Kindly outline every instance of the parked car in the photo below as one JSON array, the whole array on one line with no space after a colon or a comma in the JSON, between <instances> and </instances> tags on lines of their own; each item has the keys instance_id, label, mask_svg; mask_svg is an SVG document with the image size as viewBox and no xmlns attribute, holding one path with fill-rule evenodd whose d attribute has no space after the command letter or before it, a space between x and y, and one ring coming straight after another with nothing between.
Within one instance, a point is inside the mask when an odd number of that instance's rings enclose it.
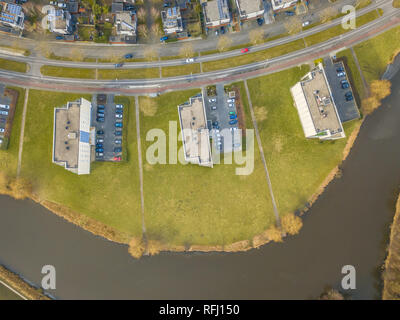
<instances>
[{"instance_id":1,"label":"parked car","mask_svg":"<svg viewBox=\"0 0 400 320\"><path fill-rule=\"evenodd\" d=\"M97 106L98 110L104 110L105 108L105 106L103 105L99 105Z\"/></svg>"},{"instance_id":2,"label":"parked car","mask_svg":"<svg viewBox=\"0 0 400 320\"><path fill-rule=\"evenodd\" d=\"M96 146L96 148L103 148L103 144L101 143L97 143Z\"/></svg>"},{"instance_id":3,"label":"parked car","mask_svg":"<svg viewBox=\"0 0 400 320\"><path fill-rule=\"evenodd\" d=\"M62 40L65 38L62 36L56 36L56 40Z\"/></svg>"},{"instance_id":4,"label":"parked car","mask_svg":"<svg viewBox=\"0 0 400 320\"><path fill-rule=\"evenodd\" d=\"M114 136L122 136L122 131L118 130L116 130L114 134L116 135Z\"/></svg>"},{"instance_id":5,"label":"parked car","mask_svg":"<svg viewBox=\"0 0 400 320\"><path fill-rule=\"evenodd\" d=\"M97 102L102 104L106 102L106 100L107 96L104 94L99 94L97 97Z\"/></svg>"},{"instance_id":6,"label":"parked car","mask_svg":"<svg viewBox=\"0 0 400 320\"><path fill-rule=\"evenodd\" d=\"M208 102L212 103L216 102L216 99L214 98L212 98L208 100L210 101Z\"/></svg>"},{"instance_id":7,"label":"parked car","mask_svg":"<svg viewBox=\"0 0 400 320\"><path fill-rule=\"evenodd\" d=\"M342 77L346 75L346 73L344 72L338 72L337 75L338 77Z\"/></svg>"},{"instance_id":8,"label":"parked car","mask_svg":"<svg viewBox=\"0 0 400 320\"><path fill-rule=\"evenodd\" d=\"M212 106L211 109L212 110L217 110L217 107L216 106Z\"/></svg>"},{"instance_id":9,"label":"parked car","mask_svg":"<svg viewBox=\"0 0 400 320\"><path fill-rule=\"evenodd\" d=\"M235 101L235 99L227 99L227 102L230 103L234 103Z\"/></svg>"},{"instance_id":10,"label":"parked car","mask_svg":"<svg viewBox=\"0 0 400 320\"><path fill-rule=\"evenodd\" d=\"M122 128L123 126L122 122L116 122L115 125L116 128Z\"/></svg>"},{"instance_id":11,"label":"parked car","mask_svg":"<svg viewBox=\"0 0 400 320\"><path fill-rule=\"evenodd\" d=\"M227 105L230 107L234 107L234 104L230 103Z\"/></svg>"},{"instance_id":12,"label":"parked car","mask_svg":"<svg viewBox=\"0 0 400 320\"><path fill-rule=\"evenodd\" d=\"M96 121L99 122L104 122L105 120L105 118L103 118L97 117Z\"/></svg>"},{"instance_id":13,"label":"parked car","mask_svg":"<svg viewBox=\"0 0 400 320\"><path fill-rule=\"evenodd\" d=\"M247 48L242 48L241 51L241 53L246 53L250 50Z\"/></svg>"},{"instance_id":14,"label":"parked car","mask_svg":"<svg viewBox=\"0 0 400 320\"><path fill-rule=\"evenodd\" d=\"M349 91L345 93L346 98L348 96L352 96L352 92L350 91Z\"/></svg>"},{"instance_id":15,"label":"parked car","mask_svg":"<svg viewBox=\"0 0 400 320\"><path fill-rule=\"evenodd\" d=\"M102 152L97 152L96 155L96 157L100 158L104 156L104 153Z\"/></svg>"},{"instance_id":16,"label":"parked car","mask_svg":"<svg viewBox=\"0 0 400 320\"><path fill-rule=\"evenodd\" d=\"M123 115L118 113L116 113L115 116L115 118L120 119L124 118L123 117Z\"/></svg>"},{"instance_id":17,"label":"parked car","mask_svg":"<svg viewBox=\"0 0 400 320\"><path fill-rule=\"evenodd\" d=\"M98 109L97 112L99 114L104 114L105 112L105 110L103 109Z\"/></svg>"},{"instance_id":18,"label":"parked car","mask_svg":"<svg viewBox=\"0 0 400 320\"><path fill-rule=\"evenodd\" d=\"M8 115L8 111L6 111L0 110L0 115Z\"/></svg>"},{"instance_id":19,"label":"parked car","mask_svg":"<svg viewBox=\"0 0 400 320\"><path fill-rule=\"evenodd\" d=\"M264 24L264 19L262 18L258 18L257 21L258 25L261 26Z\"/></svg>"},{"instance_id":20,"label":"parked car","mask_svg":"<svg viewBox=\"0 0 400 320\"><path fill-rule=\"evenodd\" d=\"M220 29L221 34L225 34L225 28L223 25Z\"/></svg>"},{"instance_id":21,"label":"parked car","mask_svg":"<svg viewBox=\"0 0 400 320\"><path fill-rule=\"evenodd\" d=\"M2 105L1 103L0 108L8 110L10 109L10 106L8 105Z\"/></svg>"},{"instance_id":22,"label":"parked car","mask_svg":"<svg viewBox=\"0 0 400 320\"><path fill-rule=\"evenodd\" d=\"M122 152L122 148L121 147L117 147L115 148L114 149L114 153L118 153Z\"/></svg>"},{"instance_id":23,"label":"parked car","mask_svg":"<svg viewBox=\"0 0 400 320\"><path fill-rule=\"evenodd\" d=\"M118 109L123 109L123 105L119 104L116 104L115 108L116 107Z\"/></svg>"},{"instance_id":24,"label":"parked car","mask_svg":"<svg viewBox=\"0 0 400 320\"><path fill-rule=\"evenodd\" d=\"M306 26L310 25L310 21L306 21L302 23L302 27L306 27Z\"/></svg>"},{"instance_id":25,"label":"parked car","mask_svg":"<svg viewBox=\"0 0 400 320\"><path fill-rule=\"evenodd\" d=\"M353 100L353 96L351 95L352 96L347 96L345 97L346 101L352 101Z\"/></svg>"},{"instance_id":26,"label":"parked car","mask_svg":"<svg viewBox=\"0 0 400 320\"><path fill-rule=\"evenodd\" d=\"M118 162L121 161L121 156L115 156L113 159L113 160Z\"/></svg>"},{"instance_id":27,"label":"parked car","mask_svg":"<svg viewBox=\"0 0 400 320\"><path fill-rule=\"evenodd\" d=\"M295 12L291 11L285 11L285 13L287 16L291 16L295 15Z\"/></svg>"},{"instance_id":28,"label":"parked car","mask_svg":"<svg viewBox=\"0 0 400 320\"><path fill-rule=\"evenodd\" d=\"M231 119L237 119L237 115L236 114L232 114L228 117Z\"/></svg>"},{"instance_id":29,"label":"parked car","mask_svg":"<svg viewBox=\"0 0 400 320\"><path fill-rule=\"evenodd\" d=\"M168 40L168 36L164 36L160 38L160 42L164 42L164 41Z\"/></svg>"},{"instance_id":30,"label":"parked car","mask_svg":"<svg viewBox=\"0 0 400 320\"><path fill-rule=\"evenodd\" d=\"M97 117L100 118L104 118L105 117L104 113L97 113Z\"/></svg>"},{"instance_id":31,"label":"parked car","mask_svg":"<svg viewBox=\"0 0 400 320\"><path fill-rule=\"evenodd\" d=\"M0 128L0 132L3 133L4 133L5 129L4 128Z\"/></svg>"},{"instance_id":32,"label":"parked car","mask_svg":"<svg viewBox=\"0 0 400 320\"><path fill-rule=\"evenodd\" d=\"M233 111L231 111L230 110L229 115L235 115L237 114Z\"/></svg>"},{"instance_id":33,"label":"parked car","mask_svg":"<svg viewBox=\"0 0 400 320\"><path fill-rule=\"evenodd\" d=\"M94 151L99 152L104 152L104 149L102 148L96 148L96 150Z\"/></svg>"},{"instance_id":34,"label":"parked car","mask_svg":"<svg viewBox=\"0 0 400 320\"><path fill-rule=\"evenodd\" d=\"M344 68L343 67L339 67L335 70L339 73L340 72L344 72Z\"/></svg>"},{"instance_id":35,"label":"parked car","mask_svg":"<svg viewBox=\"0 0 400 320\"><path fill-rule=\"evenodd\" d=\"M125 54L124 58L126 59L130 59L133 58L133 54Z\"/></svg>"},{"instance_id":36,"label":"parked car","mask_svg":"<svg viewBox=\"0 0 400 320\"><path fill-rule=\"evenodd\" d=\"M100 138L95 141L98 143L104 143L104 139Z\"/></svg>"},{"instance_id":37,"label":"parked car","mask_svg":"<svg viewBox=\"0 0 400 320\"><path fill-rule=\"evenodd\" d=\"M120 139L115 139L114 143L117 144L121 144L122 142L122 140Z\"/></svg>"},{"instance_id":38,"label":"parked car","mask_svg":"<svg viewBox=\"0 0 400 320\"><path fill-rule=\"evenodd\" d=\"M104 131L102 130L98 130L97 133L97 135L104 135Z\"/></svg>"},{"instance_id":39,"label":"parked car","mask_svg":"<svg viewBox=\"0 0 400 320\"><path fill-rule=\"evenodd\" d=\"M7 120L4 118L0 118L0 123L5 123Z\"/></svg>"},{"instance_id":40,"label":"parked car","mask_svg":"<svg viewBox=\"0 0 400 320\"><path fill-rule=\"evenodd\" d=\"M123 113L123 109L116 109L115 112L119 114L122 114Z\"/></svg>"},{"instance_id":41,"label":"parked car","mask_svg":"<svg viewBox=\"0 0 400 320\"><path fill-rule=\"evenodd\" d=\"M238 121L236 120L232 120L228 123L231 125L233 125L237 124Z\"/></svg>"},{"instance_id":42,"label":"parked car","mask_svg":"<svg viewBox=\"0 0 400 320\"><path fill-rule=\"evenodd\" d=\"M341 83L341 85L342 89L346 89L349 88L349 84L346 80L342 80Z\"/></svg>"},{"instance_id":43,"label":"parked car","mask_svg":"<svg viewBox=\"0 0 400 320\"><path fill-rule=\"evenodd\" d=\"M214 127L215 125L215 127L219 125L218 121L214 121L212 124Z\"/></svg>"}]
</instances>

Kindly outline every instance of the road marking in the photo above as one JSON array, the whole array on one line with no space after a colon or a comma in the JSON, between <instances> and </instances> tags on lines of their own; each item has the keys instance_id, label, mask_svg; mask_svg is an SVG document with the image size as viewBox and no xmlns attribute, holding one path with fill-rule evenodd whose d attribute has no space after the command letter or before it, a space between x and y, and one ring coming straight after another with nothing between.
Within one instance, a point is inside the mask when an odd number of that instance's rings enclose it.
<instances>
[{"instance_id":1,"label":"road marking","mask_svg":"<svg viewBox=\"0 0 400 320\"><path fill-rule=\"evenodd\" d=\"M144 202L143 181L143 169L142 158L141 145L140 128L140 124L139 99L137 95L135 97L136 118L137 140L138 155L139 173L140 186L141 202L142 227L143 238L146 240L146 231L144 215Z\"/></svg>"},{"instance_id":2,"label":"road marking","mask_svg":"<svg viewBox=\"0 0 400 320\"><path fill-rule=\"evenodd\" d=\"M244 83L247 96L253 125L256 135L258 145L265 172L268 185L271 198L273 206L277 226L280 227L280 221L279 212L276 203L273 191L268 168L267 166L259 132L258 127L253 108L251 99L250 94L247 83L247 80L244 80Z\"/></svg>"},{"instance_id":3,"label":"road marking","mask_svg":"<svg viewBox=\"0 0 400 320\"><path fill-rule=\"evenodd\" d=\"M0 284L1 284L14 293L24 300L28 300L27 298L18 292L10 286L8 285L4 282L0 280Z\"/></svg>"},{"instance_id":4,"label":"road marking","mask_svg":"<svg viewBox=\"0 0 400 320\"><path fill-rule=\"evenodd\" d=\"M25 91L25 96L23 110L20 136L19 145L18 161L17 170L17 177L19 177L21 168L22 158L23 145L24 137L24 133L26 116L28 100L29 93L29 89L28 87Z\"/></svg>"}]
</instances>

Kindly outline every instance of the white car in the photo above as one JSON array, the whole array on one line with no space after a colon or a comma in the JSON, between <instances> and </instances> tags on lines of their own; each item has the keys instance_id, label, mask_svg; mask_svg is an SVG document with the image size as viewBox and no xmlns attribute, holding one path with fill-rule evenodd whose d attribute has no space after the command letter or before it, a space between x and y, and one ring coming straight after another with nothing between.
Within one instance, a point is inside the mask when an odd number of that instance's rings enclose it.
<instances>
[{"instance_id":1,"label":"white car","mask_svg":"<svg viewBox=\"0 0 400 320\"><path fill-rule=\"evenodd\" d=\"M227 105L230 107L234 107L234 104L230 103Z\"/></svg>"},{"instance_id":2,"label":"white car","mask_svg":"<svg viewBox=\"0 0 400 320\"><path fill-rule=\"evenodd\" d=\"M11 108L9 107L11 106L7 105L0 104L0 108L2 108L8 110Z\"/></svg>"},{"instance_id":3,"label":"white car","mask_svg":"<svg viewBox=\"0 0 400 320\"><path fill-rule=\"evenodd\" d=\"M209 100L210 103L216 102L216 99L214 98L210 99Z\"/></svg>"},{"instance_id":4,"label":"white car","mask_svg":"<svg viewBox=\"0 0 400 320\"><path fill-rule=\"evenodd\" d=\"M0 128L0 133L2 133L6 130L4 128Z\"/></svg>"},{"instance_id":5,"label":"white car","mask_svg":"<svg viewBox=\"0 0 400 320\"><path fill-rule=\"evenodd\" d=\"M122 114L115 114L115 118L122 119L123 118Z\"/></svg>"},{"instance_id":6,"label":"white car","mask_svg":"<svg viewBox=\"0 0 400 320\"><path fill-rule=\"evenodd\" d=\"M233 103L236 101L233 99L228 99L227 102L229 103Z\"/></svg>"},{"instance_id":7,"label":"white car","mask_svg":"<svg viewBox=\"0 0 400 320\"><path fill-rule=\"evenodd\" d=\"M0 110L0 115L8 115L8 111L4 111Z\"/></svg>"},{"instance_id":8,"label":"white car","mask_svg":"<svg viewBox=\"0 0 400 320\"><path fill-rule=\"evenodd\" d=\"M194 59L192 58L187 58L186 61L186 63L193 63L194 61Z\"/></svg>"},{"instance_id":9,"label":"white car","mask_svg":"<svg viewBox=\"0 0 400 320\"><path fill-rule=\"evenodd\" d=\"M310 25L310 21L306 21L302 23L303 28L304 27Z\"/></svg>"},{"instance_id":10,"label":"white car","mask_svg":"<svg viewBox=\"0 0 400 320\"><path fill-rule=\"evenodd\" d=\"M117 104L116 107L118 109L122 109L123 107L123 105L119 104Z\"/></svg>"}]
</instances>

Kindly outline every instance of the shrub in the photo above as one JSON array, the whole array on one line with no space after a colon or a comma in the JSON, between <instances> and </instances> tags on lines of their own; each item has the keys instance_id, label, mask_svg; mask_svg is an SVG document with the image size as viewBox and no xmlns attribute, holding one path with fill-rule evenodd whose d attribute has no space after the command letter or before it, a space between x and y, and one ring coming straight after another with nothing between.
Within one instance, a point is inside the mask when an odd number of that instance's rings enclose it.
<instances>
[{"instance_id":1,"label":"shrub","mask_svg":"<svg viewBox=\"0 0 400 320\"><path fill-rule=\"evenodd\" d=\"M282 217L281 221L282 227L287 233L291 235L295 235L298 234L303 224L301 218L297 216L292 213L291 213Z\"/></svg>"}]
</instances>

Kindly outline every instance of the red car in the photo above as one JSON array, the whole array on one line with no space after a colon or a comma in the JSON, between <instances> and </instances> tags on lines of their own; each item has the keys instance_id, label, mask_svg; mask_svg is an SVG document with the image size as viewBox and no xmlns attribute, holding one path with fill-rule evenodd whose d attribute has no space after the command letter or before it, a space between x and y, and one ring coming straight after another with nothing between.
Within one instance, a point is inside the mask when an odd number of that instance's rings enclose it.
<instances>
[{"instance_id":1,"label":"red car","mask_svg":"<svg viewBox=\"0 0 400 320\"><path fill-rule=\"evenodd\" d=\"M241 53L246 53L250 50L247 48L243 48L242 50L241 48Z\"/></svg>"},{"instance_id":2,"label":"red car","mask_svg":"<svg viewBox=\"0 0 400 320\"><path fill-rule=\"evenodd\" d=\"M121 161L121 156L116 156L112 159L114 159L114 161L119 161L117 162Z\"/></svg>"}]
</instances>

